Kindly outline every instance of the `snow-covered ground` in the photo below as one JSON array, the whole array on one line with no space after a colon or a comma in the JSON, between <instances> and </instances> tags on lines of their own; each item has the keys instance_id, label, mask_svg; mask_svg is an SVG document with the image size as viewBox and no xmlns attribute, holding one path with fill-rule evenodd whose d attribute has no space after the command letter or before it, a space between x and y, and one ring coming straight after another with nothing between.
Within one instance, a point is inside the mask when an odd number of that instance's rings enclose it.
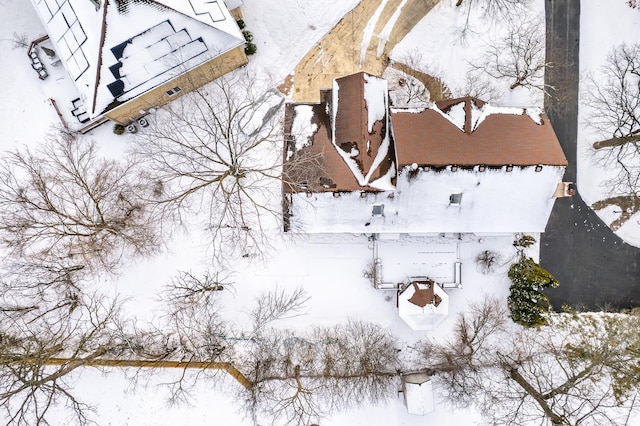
<instances>
[{"instance_id":1,"label":"snow-covered ground","mask_svg":"<svg viewBox=\"0 0 640 426\"><path fill-rule=\"evenodd\" d=\"M620 194L610 194L603 182L612 175L613 170L606 170L594 163L592 144L604 137L588 125L588 117L593 113L585 102L587 95L587 87L586 76L592 76L597 82L608 54L613 48L622 44L640 43L640 12L629 8L626 1L621 0L615 1L600 0L581 2L580 76L580 99L578 137L577 181L580 192L586 203L590 205L597 201ZM632 245L640 248L640 213L636 213L621 227L616 232L623 240ZM613 205L596 212L606 224L610 224L620 216L621 211ZM602 28L607 31L597 31Z\"/></svg>"},{"instance_id":2,"label":"snow-covered ground","mask_svg":"<svg viewBox=\"0 0 640 426\"><path fill-rule=\"evenodd\" d=\"M419 67L423 71L434 76L440 77L451 90L454 95L467 85L467 78L472 68L470 63L479 64L487 46L507 35L508 29L503 20L486 20L478 10L472 8L468 15L466 6L455 7L456 0L441 0L391 52L391 59ZM496 92L501 92L499 106L542 106L542 94L537 90L531 90L520 87L509 91L510 82L506 80L491 80ZM526 16L520 17L523 23L539 19L544 26L544 1L533 0Z\"/></svg>"},{"instance_id":3,"label":"snow-covered ground","mask_svg":"<svg viewBox=\"0 0 640 426\"><path fill-rule=\"evenodd\" d=\"M266 288L288 289L303 286L311 297L306 306L306 314L278 326L301 329L311 324L333 324L352 318L374 321L388 327L407 345L424 336L436 339L447 336L457 313L463 312L468 303L488 294L506 297L509 283L504 273L514 254L511 236L465 237L461 240L455 235L379 240L378 252L383 264L384 281L399 282L410 276L429 275L445 281L453 277L453 261L462 261L462 289L450 289L450 317L434 332L414 332L399 319L393 293L374 289L362 273L373 258L373 247L366 235L318 235L308 237L288 236L273 242L273 253L265 263L236 263L232 289L222 295L226 314L240 323L244 320L250 304ZM220 424L232 426L250 424L237 409L231 397L235 383L200 383L189 406L168 406L160 383L170 380L175 371L158 371L132 388L124 369L85 369L74 375L77 391L83 400L96 407L94 418L104 425L193 425ZM60 122L47 99L66 95L66 83L54 76L42 82L30 67L25 47L14 48L14 34L24 35L27 42L45 34L29 2L24 0L0 0L0 51L2 55L0 78L4 85L1 107L0 145L4 150L18 144L34 145ZM358 0L283 0L277 1L245 0L244 17L259 49L248 65L257 73L278 85L292 71L298 60L348 11L357 4ZM107 293L126 299L125 307L142 321L150 321L163 311L157 294L178 270L198 271L207 267L205 234L194 232L176 236L162 253L152 258L128 263L118 277L100 277L97 284ZM467 61L500 31L499 25L490 32L478 22L472 28L477 32L462 40L459 31L466 17L463 11L453 7L454 0L443 0L394 51L393 56L398 58L419 48L431 71L435 70L452 87L463 85ZM453 411L437 400L435 412L424 417L407 414L400 396L387 405L368 407L339 414L322 423L328 425L409 426L427 424L474 424L480 420L479 412ZM607 40L613 43L622 37L632 36L639 14L622 6L609 7L610 0L599 0L583 5L583 28L616 29L620 35ZM132 141L129 136L116 137L108 124L93 131L90 136L98 141L104 155L121 156ZM476 270L475 258L483 249L501 252L503 265L495 274L483 275ZM518 90L505 96L504 105L529 105L538 103L527 90ZM597 182L585 178L580 188L590 202L598 198ZM594 45L596 31L584 31L583 47ZM619 19L615 25L604 25L602 19L610 19ZM543 0L534 2L542 14ZM603 57L609 47L603 42L601 46ZM581 159L579 166L584 173L586 163ZM595 60L588 70L600 63Z\"/></svg>"}]
</instances>

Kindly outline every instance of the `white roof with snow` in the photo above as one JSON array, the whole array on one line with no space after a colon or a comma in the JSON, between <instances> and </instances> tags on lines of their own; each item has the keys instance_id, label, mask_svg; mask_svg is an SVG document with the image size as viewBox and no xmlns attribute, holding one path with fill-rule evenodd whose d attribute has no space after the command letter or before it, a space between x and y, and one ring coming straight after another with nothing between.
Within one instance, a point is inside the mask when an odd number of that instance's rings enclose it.
<instances>
[{"instance_id":1,"label":"white roof with snow","mask_svg":"<svg viewBox=\"0 0 640 426\"><path fill-rule=\"evenodd\" d=\"M121 103L125 102L175 77L244 43L244 37L222 0L165 0L123 1L105 0L97 2L86 0L32 0L46 28L57 53L74 82L87 110L92 117L98 116Z\"/></svg>"},{"instance_id":2,"label":"white roof with snow","mask_svg":"<svg viewBox=\"0 0 640 426\"><path fill-rule=\"evenodd\" d=\"M403 387L404 401L409 414L420 415L425 415L434 411L433 383L430 379L430 377L423 373L405 375L403 378Z\"/></svg>"},{"instance_id":3,"label":"white roof with snow","mask_svg":"<svg viewBox=\"0 0 640 426\"><path fill-rule=\"evenodd\" d=\"M460 169L456 171L423 171L411 178L406 170L399 176L395 191L369 192L363 194L359 191L335 193L330 192L300 193L292 194L291 230L295 232L320 233L342 232L353 233L431 233L454 232L488 233L543 232L555 200L554 192L564 173L564 167L545 166L538 172L535 167L515 167L509 172L504 169L488 169L484 171ZM384 206L382 215L373 215L373 206Z\"/></svg>"}]
</instances>

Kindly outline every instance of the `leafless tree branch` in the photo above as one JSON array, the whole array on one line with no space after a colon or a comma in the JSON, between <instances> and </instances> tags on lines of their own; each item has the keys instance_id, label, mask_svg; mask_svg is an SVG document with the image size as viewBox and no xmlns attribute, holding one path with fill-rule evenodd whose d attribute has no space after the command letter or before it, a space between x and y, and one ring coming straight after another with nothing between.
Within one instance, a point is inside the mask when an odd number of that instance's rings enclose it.
<instances>
[{"instance_id":1,"label":"leafless tree branch","mask_svg":"<svg viewBox=\"0 0 640 426\"><path fill-rule=\"evenodd\" d=\"M157 113L151 125L142 132L134 148L135 153L146 165L148 179L155 192L155 201L165 223L182 223L187 213L202 213L207 218L215 258L237 254L247 257L264 255L270 247L268 229L277 229L281 219L280 192L283 141L281 115L282 97L273 90L265 90L259 82L245 70L237 70L180 98Z\"/></svg>"},{"instance_id":2,"label":"leafless tree branch","mask_svg":"<svg viewBox=\"0 0 640 426\"><path fill-rule=\"evenodd\" d=\"M590 424L619 424L634 410L639 380L636 367L640 362L635 328L640 320L636 315L612 314L552 314L549 325L536 329L504 329L504 307L497 310L501 315L495 315L495 301L486 301L459 319L451 341L445 344L424 343L422 347L423 358L444 390L445 397L454 406L475 405L492 424L548 424L567 425Z\"/></svg>"},{"instance_id":3,"label":"leafless tree branch","mask_svg":"<svg viewBox=\"0 0 640 426\"><path fill-rule=\"evenodd\" d=\"M487 43L483 56L470 64L472 70L486 74L495 79L505 79L509 81L511 90L520 87L537 89L545 91L544 74L546 65L544 53L545 41L543 29L543 20L539 17L521 22L512 21L508 23L508 34L503 38Z\"/></svg>"},{"instance_id":4,"label":"leafless tree branch","mask_svg":"<svg viewBox=\"0 0 640 426\"><path fill-rule=\"evenodd\" d=\"M36 307L19 315L13 312L8 316L1 312L0 331L0 407L9 423L19 425L50 424L49 411L53 406L64 407L71 413L72 422L82 425L88 424L91 407L81 402L75 394L68 378L75 370L98 358L119 353L120 341L112 331L112 326L119 313L118 303L107 303L100 297L86 297L79 301L72 314L65 310ZM62 357L66 361L57 362Z\"/></svg>"},{"instance_id":5,"label":"leafless tree branch","mask_svg":"<svg viewBox=\"0 0 640 426\"><path fill-rule=\"evenodd\" d=\"M68 134L60 134L52 137L35 152L26 149L10 152L3 163L3 169L0 173L0 235L2 244L11 250L15 257L45 264L65 264L72 268L83 266L110 271L117 267L124 255L147 255L157 247L157 237L152 226L147 220L145 203L139 198L140 187L136 182L132 164L125 164L99 158L94 143L78 139Z\"/></svg>"},{"instance_id":6,"label":"leafless tree branch","mask_svg":"<svg viewBox=\"0 0 640 426\"><path fill-rule=\"evenodd\" d=\"M396 394L399 363L396 341L387 331L377 325L365 322L351 321L345 324L327 328L315 327L307 335L299 337L282 331L273 331L262 333L253 346L246 368L252 371L249 375L254 385L245 400L245 407L254 419L268 420L273 424L304 425L310 424L331 413L346 408L385 400Z\"/></svg>"},{"instance_id":7,"label":"leafless tree branch","mask_svg":"<svg viewBox=\"0 0 640 426\"><path fill-rule=\"evenodd\" d=\"M616 47L609 53L600 75L588 77L586 103L592 110L586 123L601 134L603 139L594 143L594 156L596 163L605 168L616 171L615 175L605 183L611 195L638 195L640 174L640 43L631 45L623 44Z\"/></svg>"},{"instance_id":8,"label":"leafless tree branch","mask_svg":"<svg viewBox=\"0 0 640 426\"><path fill-rule=\"evenodd\" d=\"M302 287L298 287L292 293L288 293L283 290L274 289L273 291L266 292L262 294L256 299L254 308L251 314L253 318L253 333L257 333L265 326L273 321L284 318L289 318L300 315L304 305L310 298L306 291Z\"/></svg>"}]
</instances>

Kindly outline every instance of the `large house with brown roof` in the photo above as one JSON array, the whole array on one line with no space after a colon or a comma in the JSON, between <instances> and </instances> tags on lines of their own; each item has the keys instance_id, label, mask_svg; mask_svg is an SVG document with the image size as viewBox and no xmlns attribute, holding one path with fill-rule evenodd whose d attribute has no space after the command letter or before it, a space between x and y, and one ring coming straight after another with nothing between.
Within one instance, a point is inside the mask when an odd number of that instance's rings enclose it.
<instances>
[{"instance_id":1,"label":"large house with brown roof","mask_svg":"<svg viewBox=\"0 0 640 426\"><path fill-rule=\"evenodd\" d=\"M104 117L125 125L153 108L166 104L177 97L247 63L247 58L244 52L245 38L223 0L31 0L49 36L56 58L56 65L61 63L74 83L78 96L73 105L78 115L82 114L82 122ZM232 0L231 5L235 7L239 1Z\"/></svg>"},{"instance_id":2,"label":"large house with brown roof","mask_svg":"<svg viewBox=\"0 0 640 426\"><path fill-rule=\"evenodd\" d=\"M547 116L538 108L497 107L471 97L441 101L426 109L390 107L386 81L362 72L335 80L333 88L322 92L320 104L288 104L285 114L286 138L283 194L284 202L285 228L294 232L397 233L418 234L445 233L467 233L486 234L523 232L534 233L544 232L567 161ZM299 160L313 158L314 173L300 172Z\"/></svg>"}]
</instances>

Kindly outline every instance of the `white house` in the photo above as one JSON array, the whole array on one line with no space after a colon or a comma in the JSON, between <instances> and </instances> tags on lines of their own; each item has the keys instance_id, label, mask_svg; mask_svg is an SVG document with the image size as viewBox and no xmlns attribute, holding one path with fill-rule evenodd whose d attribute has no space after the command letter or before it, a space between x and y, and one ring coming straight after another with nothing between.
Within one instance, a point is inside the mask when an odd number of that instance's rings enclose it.
<instances>
[{"instance_id":1,"label":"white house","mask_svg":"<svg viewBox=\"0 0 640 426\"><path fill-rule=\"evenodd\" d=\"M127 124L151 108L166 104L174 98L206 83L229 71L247 63L244 51L245 38L223 0L31 0L44 25L56 55L56 64L62 63L78 91L78 99L73 103L74 113L82 122L104 116L122 124Z\"/></svg>"},{"instance_id":2,"label":"white house","mask_svg":"<svg viewBox=\"0 0 640 426\"><path fill-rule=\"evenodd\" d=\"M523 232L532 233L543 232L555 200L554 195L562 179L567 162L556 136L545 114L538 108L515 108L495 107L478 99L469 97L438 102L426 109L403 109L390 107L386 81L362 72L333 81L333 88L322 92L320 104L289 104L286 111L285 182L283 186L285 227L290 232L323 233L427 234L436 233L464 233L487 234ZM300 174L296 161L306 158L316 158L316 172Z\"/></svg>"}]
</instances>

